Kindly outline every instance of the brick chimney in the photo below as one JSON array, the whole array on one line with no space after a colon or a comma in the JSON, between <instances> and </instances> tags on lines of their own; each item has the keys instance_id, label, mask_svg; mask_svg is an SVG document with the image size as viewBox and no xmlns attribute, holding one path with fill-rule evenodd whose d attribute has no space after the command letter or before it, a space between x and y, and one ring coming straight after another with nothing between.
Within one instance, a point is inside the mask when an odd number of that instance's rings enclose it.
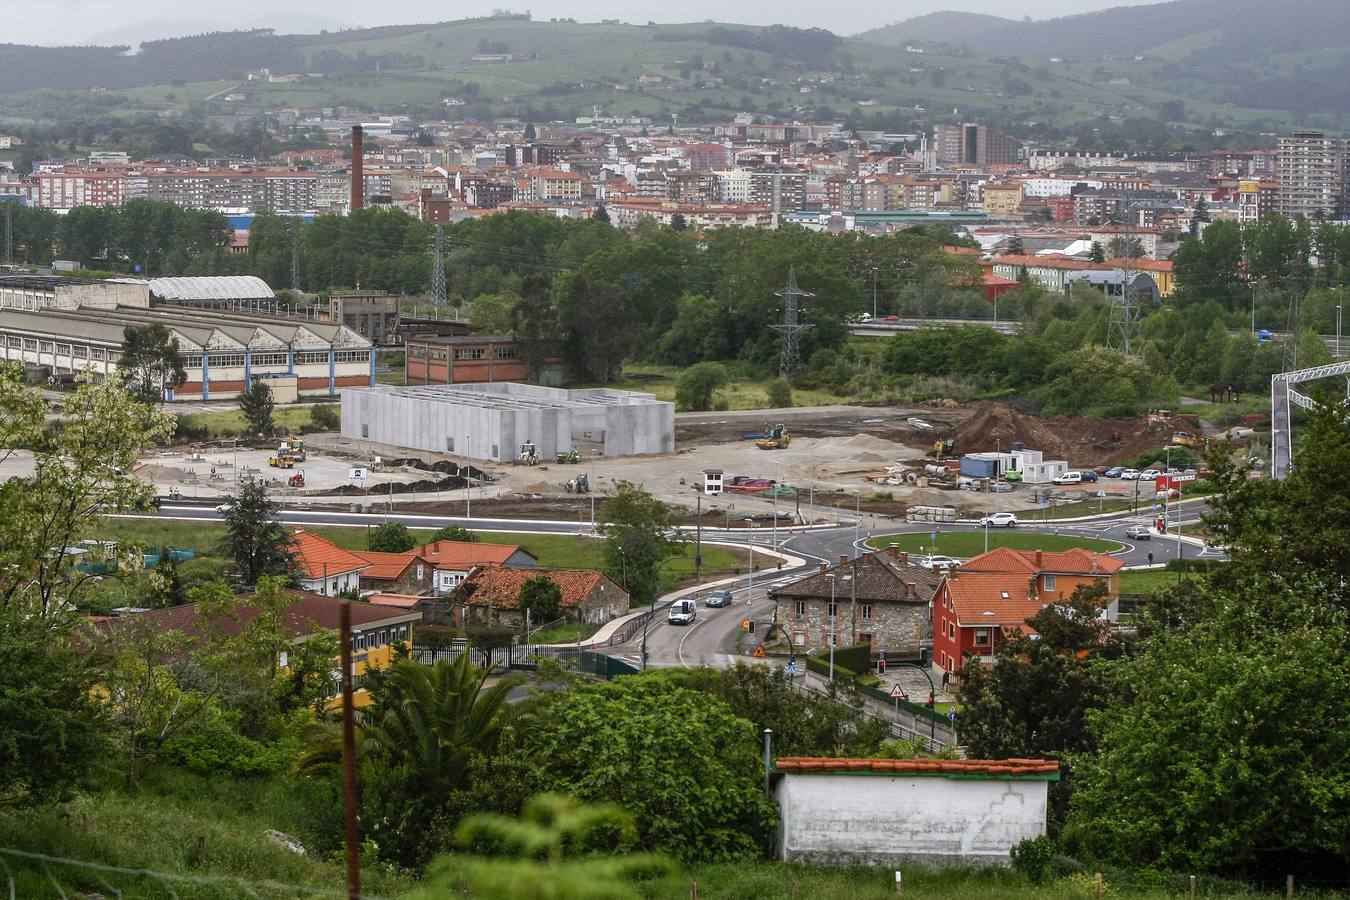
<instances>
[{"instance_id":1,"label":"brick chimney","mask_svg":"<svg viewBox=\"0 0 1350 900\"><path fill-rule=\"evenodd\" d=\"M839 566L846 566L850 563L850 558L848 554L840 554L839 559Z\"/></svg>"},{"instance_id":2,"label":"brick chimney","mask_svg":"<svg viewBox=\"0 0 1350 900\"><path fill-rule=\"evenodd\" d=\"M355 212L364 208L363 129L361 125L353 125L351 132L351 145L352 155L350 201L350 212Z\"/></svg>"},{"instance_id":3,"label":"brick chimney","mask_svg":"<svg viewBox=\"0 0 1350 900\"><path fill-rule=\"evenodd\" d=\"M908 582L906 585L906 596L910 598L915 598L917 595L917 585L913 582Z\"/></svg>"},{"instance_id":4,"label":"brick chimney","mask_svg":"<svg viewBox=\"0 0 1350 900\"><path fill-rule=\"evenodd\" d=\"M819 573L825 573L828 569L828 564L822 561L819 565Z\"/></svg>"},{"instance_id":5,"label":"brick chimney","mask_svg":"<svg viewBox=\"0 0 1350 900\"><path fill-rule=\"evenodd\" d=\"M1043 560L1043 551L1039 549L1035 551L1035 564L1038 569L1042 568Z\"/></svg>"},{"instance_id":6,"label":"brick chimney","mask_svg":"<svg viewBox=\"0 0 1350 900\"><path fill-rule=\"evenodd\" d=\"M904 566L909 566L909 557L908 553L901 552L899 555L900 564Z\"/></svg>"}]
</instances>

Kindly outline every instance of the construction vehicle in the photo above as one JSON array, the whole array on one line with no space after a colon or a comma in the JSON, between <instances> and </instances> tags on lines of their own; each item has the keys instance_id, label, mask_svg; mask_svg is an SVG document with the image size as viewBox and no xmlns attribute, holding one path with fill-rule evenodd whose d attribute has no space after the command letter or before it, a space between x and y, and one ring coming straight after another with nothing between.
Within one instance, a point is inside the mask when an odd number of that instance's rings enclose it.
<instances>
[{"instance_id":1,"label":"construction vehicle","mask_svg":"<svg viewBox=\"0 0 1350 900\"><path fill-rule=\"evenodd\" d=\"M579 464L581 460L581 455L577 449L573 448L564 452L559 452L556 456L556 464Z\"/></svg>"},{"instance_id":2,"label":"construction vehicle","mask_svg":"<svg viewBox=\"0 0 1350 900\"><path fill-rule=\"evenodd\" d=\"M307 458L307 453L303 439L298 438L294 435L290 435L286 440L282 442L277 451L278 456L290 456L297 462L305 462Z\"/></svg>"},{"instance_id":3,"label":"construction vehicle","mask_svg":"<svg viewBox=\"0 0 1350 900\"><path fill-rule=\"evenodd\" d=\"M1203 448L1207 443L1203 436L1196 435L1185 431L1176 431L1171 438L1171 445L1195 449Z\"/></svg>"},{"instance_id":4,"label":"construction vehicle","mask_svg":"<svg viewBox=\"0 0 1350 900\"><path fill-rule=\"evenodd\" d=\"M584 473L580 473L565 484L565 489L568 493L583 494L590 493L588 475Z\"/></svg>"},{"instance_id":5,"label":"construction vehicle","mask_svg":"<svg viewBox=\"0 0 1350 900\"><path fill-rule=\"evenodd\" d=\"M536 444L532 441L527 441L520 446L519 454L513 464L532 466L537 465L540 461L537 453Z\"/></svg>"},{"instance_id":6,"label":"construction vehicle","mask_svg":"<svg viewBox=\"0 0 1350 900\"><path fill-rule=\"evenodd\" d=\"M268 458L268 466L284 469L292 469L295 465L295 459L289 455L279 453Z\"/></svg>"},{"instance_id":7,"label":"construction vehicle","mask_svg":"<svg viewBox=\"0 0 1350 900\"><path fill-rule=\"evenodd\" d=\"M287 486L294 488L301 488L305 486L305 474L302 468L290 476L287 480Z\"/></svg>"},{"instance_id":8,"label":"construction vehicle","mask_svg":"<svg viewBox=\"0 0 1350 900\"><path fill-rule=\"evenodd\" d=\"M765 424L765 437L756 441L756 446L763 450L770 450L787 448L790 444L791 438L786 426L782 423L773 425Z\"/></svg>"},{"instance_id":9,"label":"construction vehicle","mask_svg":"<svg viewBox=\"0 0 1350 900\"><path fill-rule=\"evenodd\" d=\"M940 460L954 456L955 450L955 444L954 439L936 440L931 449L931 453L934 459Z\"/></svg>"}]
</instances>

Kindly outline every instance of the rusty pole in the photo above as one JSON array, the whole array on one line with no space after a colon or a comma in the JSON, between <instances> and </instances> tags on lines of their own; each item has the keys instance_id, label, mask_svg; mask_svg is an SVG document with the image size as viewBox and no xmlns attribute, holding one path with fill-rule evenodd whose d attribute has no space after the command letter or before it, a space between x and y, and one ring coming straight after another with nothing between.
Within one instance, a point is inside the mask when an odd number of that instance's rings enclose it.
<instances>
[{"instance_id":1,"label":"rusty pole","mask_svg":"<svg viewBox=\"0 0 1350 900\"><path fill-rule=\"evenodd\" d=\"M340 643L342 718L342 749L345 815L345 840L347 879L347 895L350 900L360 900L359 839L357 812L357 783L353 691L353 669L350 601L343 601L340 610Z\"/></svg>"}]
</instances>

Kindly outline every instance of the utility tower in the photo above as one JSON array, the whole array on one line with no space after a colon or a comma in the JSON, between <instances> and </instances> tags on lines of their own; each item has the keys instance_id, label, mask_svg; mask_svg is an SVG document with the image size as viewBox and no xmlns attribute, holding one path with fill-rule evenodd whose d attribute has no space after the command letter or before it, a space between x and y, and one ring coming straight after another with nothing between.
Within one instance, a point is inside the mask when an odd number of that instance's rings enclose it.
<instances>
[{"instance_id":1,"label":"utility tower","mask_svg":"<svg viewBox=\"0 0 1350 900\"><path fill-rule=\"evenodd\" d=\"M291 274L292 290L298 294L302 292L300 273L300 224L298 219L293 219L291 225Z\"/></svg>"},{"instance_id":2,"label":"utility tower","mask_svg":"<svg viewBox=\"0 0 1350 900\"><path fill-rule=\"evenodd\" d=\"M10 264L13 262L12 256L13 252L13 224L12 219L13 201L8 201L3 202L4 210L3 237L3 246L4 264Z\"/></svg>"},{"instance_id":3,"label":"utility tower","mask_svg":"<svg viewBox=\"0 0 1350 900\"><path fill-rule=\"evenodd\" d=\"M1126 222L1126 229L1120 236L1123 260L1121 290L1112 297L1108 327L1107 346L1127 356L1139 356L1142 350L1137 333L1141 316L1137 298L1133 289L1135 241L1132 231Z\"/></svg>"},{"instance_id":4,"label":"utility tower","mask_svg":"<svg viewBox=\"0 0 1350 900\"><path fill-rule=\"evenodd\" d=\"M1286 372L1292 372L1298 368L1298 353L1300 338L1300 307L1298 291L1290 289L1286 335L1283 347L1283 366Z\"/></svg>"},{"instance_id":5,"label":"utility tower","mask_svg":"<svg viewBox=\"0 0 1350 900\"><path fill-rule=\"evenodd\" d=\"M432 280L432 291L434 312L437 317L441 314L447 304L444 261L444 237L443 226L439 224L435 226Z\"/></svg>"},{"instance_id":6,"label":"utility tower","mask_svg":"<svg viewBox=\"0 0 1350 900\"><path fill-rule=\"evenodd\" d=\"M777 291L775 295L784 298L784 323L771 326L783 333L783 345L780 361L780 377L790 378L796 374L801 367L800 337L802 333L811 327L800 320L799 298L812 298L815 294L799 289L795 281L795 267L790 265L787 284L783 290Z\"/></svg>"}]
</instances>

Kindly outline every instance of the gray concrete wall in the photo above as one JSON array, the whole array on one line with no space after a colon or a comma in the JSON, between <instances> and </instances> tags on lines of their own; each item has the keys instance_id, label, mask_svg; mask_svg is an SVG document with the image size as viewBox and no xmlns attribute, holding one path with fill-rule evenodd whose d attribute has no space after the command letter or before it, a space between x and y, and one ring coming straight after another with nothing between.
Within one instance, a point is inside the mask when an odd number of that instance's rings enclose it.
<instances>
[{"instance_id":1,"label":"gray concrete wall","mask_svg":"<svg viewBox=\"0 0 1350 900\"><path fill-rule=\"evenodd\" d=\"M341 390L343 437L473 458L508 462L515 459L521 444L533 440L540 456L546 460L584 440L586 432L610 455L654 454L674 452L674 404L653 401L652 395L600 390L567 391L516 383L457 385L454 390L482 397L482 404L451 396L440 397L423 389L355 388Z\"/></svg>"}]
</instances>

